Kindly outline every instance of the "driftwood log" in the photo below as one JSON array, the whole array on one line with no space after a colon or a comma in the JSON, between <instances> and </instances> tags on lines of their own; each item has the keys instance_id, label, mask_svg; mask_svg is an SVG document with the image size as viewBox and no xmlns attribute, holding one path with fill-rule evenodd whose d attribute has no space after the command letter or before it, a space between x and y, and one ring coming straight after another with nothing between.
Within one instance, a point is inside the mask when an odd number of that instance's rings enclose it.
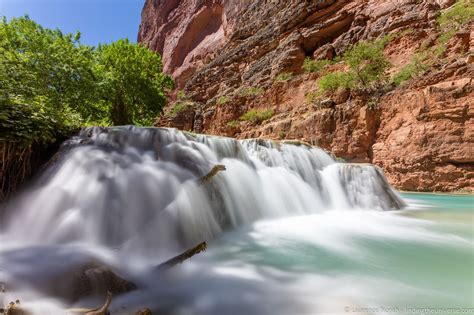
<instances>
[{"instance_id":1,"label":"driftwood log","mask_svg":"<svg viewBox=\"0 0 474 315\"><path fill-rule=\"evenodd\" d=\"M179 264L197 254L207 249L207 244L206 242L202 242L192 248L187 250L181 254L176 256L157 266L158 271L159 270L167 270Z\"/></svg>"},{"instance_id":2,"label":"driftwood log","mask_svg":"<svg viewBox=\"0 0 474 315\"><path fill-rule=\"evenodd\" d=\"M199 184L202 185L206 183L218 173L221 171L227 170L226 169L225 165L217 164L219 165L216 165L205 175L199 178L198 181Z\"/></svg>"},{"instance_id":3,"label":"driftwood log","mask_svg":"<svg viewBox=\"0 0 474 315\"><path fill-rule=\"evenodd\" d=\"M207 249L207 242L202 242L192 248L187 250L181 254L174 257L157 266L157 269L163 271L167 270L179 264L197 254ZM112 292L107 292L107 298L103 306L93 309L82 308L74 309L69 309L66 313L73 315L108 315L108 308L111 303L112 299Z\"/></svg>"}]
</instances>

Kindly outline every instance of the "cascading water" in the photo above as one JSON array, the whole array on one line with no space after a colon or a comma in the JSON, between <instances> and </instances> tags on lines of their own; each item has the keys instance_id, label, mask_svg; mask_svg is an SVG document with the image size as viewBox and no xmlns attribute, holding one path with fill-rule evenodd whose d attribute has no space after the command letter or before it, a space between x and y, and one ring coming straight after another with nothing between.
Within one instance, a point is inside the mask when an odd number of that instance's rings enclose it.
<instances>
[{"instance_id":1,"label":"cascading water","mask_svg":"<svg viewBox=\"0 0 474 315\"><path fill-rule=\"evenodd\" d=\"M7 225L6 235L25 242L58 243L80 241L123 249L149 253L151 248L155 253L178 246L186 246L204 240L210 240L226 229L249 223L261 218L271 218L313 213L337 208L398 209L404 204L386 182L380 170L370 165L337 164L330 156L320 149L263 140L248 140L238 141L234 139L191 134L169 129L127 127L123 128L92 128L83 130L80 135L66 142L63 155L48 170L38 186L34 187L14 205L13 216ZM224 164L227 170L218 174L206 183L200 184L198 179L218 164Z\"/></svg>"},{"instance_id":2,"label":"cascading water","mask_svg":"<svg viewBox=\"0 0 474 315\"><path fill-rule=\"evenodd\" d=\"M313 287L321 296L324 292L302 280L297 272L288 288L280 290L266 288L278 285L289 274L267 269L278 264L279 250L286 248L304 261L308 251L314 251L320 255L314 265L323 269L332 264L364 265L360 257L365 256L357 241L366 237L377 237L398 242L409 238L445 242L424 229L425 225L407 218L393 217L386 210L403 208L405 203L386 181L381 170L373 165L338 163L323 150L303 145L262 140L235 140L230 138L196 135L171 129L126 127L108 128L87 128L65 143L59 154L33 185L8 204L0 231L0 279L16 292L38 303L33 306L43 314L62 314L63 305L57 301L44 307L44 296L54 291L48 289L62 274L92 260L105 263L138 283L139 290L113 300L113 314L131 314L132 307L147 306L172 314L240 314L246 312L250 314L314 314L328 306L312 305L298 285ZM181 273L172 279L160 277L152 267L200 241L212 241L209 252L180 267ZM326 301L356 297L348 291L334 290ZM225 169L208 178L201 180L215 165L224 165ZM324 274L318 278L310 278L320 283L332 284ZM301 299L288 300L292 294L302 295ZM371 300L360 298L359 304L370 304ZM335 257L335 263L326 263L331 257ZM301 265L303 274L309 272ZM351 263L348 254L354 255Z\"/></svg>"}]
</instances>

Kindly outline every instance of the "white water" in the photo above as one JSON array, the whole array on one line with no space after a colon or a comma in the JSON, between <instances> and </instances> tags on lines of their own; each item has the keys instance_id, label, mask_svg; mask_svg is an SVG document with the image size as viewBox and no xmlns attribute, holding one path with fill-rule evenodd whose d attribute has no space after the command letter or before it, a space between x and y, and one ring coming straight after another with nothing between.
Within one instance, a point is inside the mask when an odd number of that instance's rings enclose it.
<instances>
[{"instance_id":1,"label":"white water","mask_svg":"<svg viewBox=\"0 0 474 315\"><path fill-rule=\"evenodd\" d=\"M25 243L54 244L78 242L111 247L141 255L194 244L203 240L211 240L225 229L234 228L264 218L273 218L314 213L335 209L353 209L358 208L384 210L397 207L403 203L388 185L378 169L369 165L342 165L334 162L330 156L320 149L284 144L276 145L269 141L257 140L236 141L232 139L188 134L170 129L141 129L133 127L112 129L90 128L66 144L63 155L47 172L41 180L10 207L12 216L8 218L5 237ZM215 164L224 164L227 170L219 173L206 185L200 185L197 179L210 171Z\"/></svg>"},{"instance_id":2,"label":"white water","mask_svg":"<svg viewBox=\"0 0 474 315\"><path fill-rule=\"evenodd\" d=\"M351 259L354 264L370 264L370 257L351 240L356 237L406 242L418 241L433 244L453 242L459 246L471 246L469 242L456 237L438 235L427 230L426 222L398 217L383 211L402 207L404 203L387 183L379 169L370 165L339 164L321 149L259 140L236 141L232 139L189 134L170 129L141 129L133 127L110 129L92 128L66 143L59 160L31 187L10 204L2 223L0 253L0 279L24 300L37 301L32 305L38 313L61 313L65 305L58 300L50 300L52 280L86 262L97 260L111 266L138 284L139 290L114 299L113 309L117 313L130 314L132 309L147 306L173 314L316 314L339 305L367 305L384 299L371 285L383 287L393 286L383 294L399 290L420 294L419 289L407 287L391 279L382 281L352 274L322 274L302 268L300 273L249 261L245 249L250 246L263 251L290 249L288 266L292 266L291 255L310 255L307 245L316 246L322 255L336 256L335 262ZM209 241L210 251L177 268L177 273L162 275L149 268L201 241ZM206 174L217 163L227 167L203 186L196 180Z\"/></svg>"}]
</instances>

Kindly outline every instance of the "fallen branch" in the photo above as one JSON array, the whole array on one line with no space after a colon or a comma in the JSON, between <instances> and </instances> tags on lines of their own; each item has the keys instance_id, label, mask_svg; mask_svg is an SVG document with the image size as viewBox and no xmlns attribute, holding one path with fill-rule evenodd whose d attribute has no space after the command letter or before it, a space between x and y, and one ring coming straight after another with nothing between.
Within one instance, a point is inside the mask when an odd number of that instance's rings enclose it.
<instances>
[{"instance_id":1,"label":"fallen branch","mask_svg":"<svg viewBox=\"0 0 474 315\"><path fill-rule=\"evenodd\" d=\"M207 249L207 245L206 242L203 242L192 248L187 250L181 254L172 258L165 262L157 266L158 270L167 270L179 264L197 254Z\"/></svg>"},{"instance_id":2,"label":"fallen branch","mask_svg":"<svg viewBox=\"0 0 474 315\"><path fill-rule=\"evenodd\" d=\"M202 185L206 183L219 172L222 171L226 170L226 169L225 165L218 164L213 167L210 172L203 176L198 179L199 184Z\"/></svg>"},{"instance_id":3,"label":"fallen branch","mask_svg":"<svg viewBox=\"0 0 474 315\"><path fill-rule=\"evenodd\" d=\"M106 300L103 306L97 308L91 309L84 308L72 309L68 309L67 312L68 314L85 315L107 315L108 313L108 308L111 303L112 299L112 293L108 291Z\"/></svg>"}]
</instances>

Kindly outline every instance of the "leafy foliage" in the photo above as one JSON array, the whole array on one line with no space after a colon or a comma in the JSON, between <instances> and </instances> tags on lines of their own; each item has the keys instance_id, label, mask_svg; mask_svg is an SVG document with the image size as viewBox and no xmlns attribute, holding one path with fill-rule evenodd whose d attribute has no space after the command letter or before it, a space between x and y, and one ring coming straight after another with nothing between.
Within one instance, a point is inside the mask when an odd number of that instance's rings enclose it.
<instances>
[{"instance_id":1,"label":"leafy foliage","mask_svg":"<svg viewBox=\"0 0 474 315\"><path fill-rule=\"evenodd\" d=\"M229 100L227 96L223 95L221 96L219 96L216 102L217 102L217 105L222 105L226 104Z\"/></svg>"},{"instance_id":2,"label":"leafy foliage","mask_svg":"<svg viewBox=\"0 0 474 315\"><path fill-rule=\"evenodd\" d=\"M256 96L261 94L265 92L264 91L263 88L257 87L245 87L241 89L240 94L242 96Z\"/></svg>"},{"instance_id":3,"label":"leafy foliage","mask_svg":"<svg viewBox=\"0 0 474 315\"><path fill-rule=\"evenodd\" d=\"M188 104L184 102L176 102L172 108L171 108L170 112L171 116L175 117L176 116L183 111L188 107Z\"/></svg>"},{"instance_id":4,"label":"leafy foliage","mask_svg":"<svg viewBox=\"0 0 474 315\"><path fill-rule=\"evenodd\" d=\"M280 73L275 79L276 82L285 82L289 81L293 78L293 74L289 72L282 72L284 73Z\"/></svg>"},{"instance_id":5,"label":"leafy foliage","mask_svg":"<svg viewBox=\"0 0 474 315\"><path fill-rule=\"evenodd\" d=\"M354 85L354 80L351 73L339 72L332 72L334 73L329 73L321 78L318 83L320 88L321 92L330 92L335 91L342 88L352 88Z\"/></svg>"},{"instance_id":6,"label":"leafy foliage","mask_svg":"<svg viewBox=\"0 0 474 315\"><path fill-rule=\"evenodd\" d=\"M422 74L426 71L428 67L425 63L426 55L424 54L415 54L412 58L410 62L405 66L392 78L392 82L397 86L401 85L406 81L410 79L418 76Z\"/></svg>"},{"instance_id":7,"label":"leafy foliage","mask_svg":"<svg viewBox=\"0 0 474 315\"><path fill-rule=\"evenodd\" d=\"M453 6L441 13L437 20L441 28L445 30L448 29L458 29L465 24L470 21L474 18L474 3L470 0L461 0L456 2Z\"/></svg>"},{"instance_id":8,"label":"leafy foliage","mask_svg":"<svg viewBox=\"0 0 474 315\"><path fill-rule=\"evenodd\" d=\"M38 110L37 106L17 103L13 103L5 99L0 99L0 130L1 140L15 143L20 147L26 147L34 141L38 143L48 144L55 139L55 135L59 126L56 120L42 112Z\"/></svg>"},{"instance_id":9,"label":"leafy foliage","mask_svg":"<svg viewBox=\"0 0 474 315\"><path fill-rule=\"evenodd\" d=\"M232 120L226 123L227 127L234 128L240 127L239 126L239 121L236 120Z\"/></svg>"},{"instance_id":10,"label":"leafy foliage","mask_svg":"<svg viewBox=\"0 0 474 315\"><path fill-rule=\"evenodd\" d=\"M355 81L354 83L359 87L365 89L372 87L374 83L377 84L381 79L384 73L390 65L390 64L384 54L384 47L391 38L387 36L373 42L359 42L345 53L343 59L349 65L351 76Z\"/></svg>"},{"instance_id":11,"label":"leafy foliage","mask_svg":"<svg viewBox=\"0 0 474 315\"><path fill-rule=\"evenodd\" d=\"M35 107L34 111L38 111L56 120L71 123L80 123L76 117L70 117L70 113L82 111L82 117L87 117L95 112L93 103L94 93L94 76L92 72L93 59L93 48L79 45L80 33L64 35L58 30L45 29L27 17L23 18L13 18L8 23L5 17L0 23L0 97L9 100L9 104L28 104Z\"/></svg>"},{"instance_id":12,"label":"leafy foliage","mask_svg":"<svg viewBox=\"0 0 474 315\"><path fill-rule=\"evenodd\" d=\"M327 59L321 60L314 60L309 57L306 57L303 64L303 70L307 73L313 73L320 72L323 68L332 63L330 60L325 60Z\"/></svg>"},{"instance_id":13,"label":"leafy foliage","mask_svg":"<svg viewBox=\"0 0 474 315\"><path fill-rule=\"evenodd\" d=\"M434 52L437 57L443 55L446 49L446 45L449 41L456 33L460 29L465 25L474 19L474 3L470 0L462 0L457 2L449 8L441 13L437 20L438 23L442 32L438 39L438 41Z\"/></svg>"},{"instance_id":14,"label":"leafy foliage","mask_svg":"<svg viewBox=\"0 0 474 315\"><path fill-rule=\"evenodd\" d=\"M241 120L250 122L254 124L259 124L266 120L271 118L274 114L274 113L273 109L251 109L241 116Z\"/></svg>"},{"instance_id":15,"label":"leafy foliage","mask_svg":"<svg viewBox=\"0 0 474 315\"><path fill-rule=\"evenodd\" d=\"M182 101L187 100L189 99L185 92L181 90L179 92L178 90L176 97L177 95L177 99Z\"/></svg>"},{"instance_id":16,"label":"leafy foliage","mask_svg":"<svg viewBox=\"0 0 474 315\"><path fill-rule=\"evenodd\" d=\"M349 71L344 71L329 73L322 77L318 82L321 92L331 92L340 88L359 89L369 91L380 86L383 83L385 71L389 68L390 64L384 54L384 46L392 39L388 35L376 41L370 42L359 42L343 54L342 59L349 67Z\"/></svg>"},{"instance_id":17,"label":"leafy foliage","mask_svg":"<svg viewBox=\"0 0 474 315\"><path fill-rule=\"evenodd\" d=\"M162 74L162 68L161 57L144 46L132 44L125 38L108 45L100 45L97 50L97 64L95 69L101 88L99 92L101 102L110 110L110 120L115 125L132 123L142 125L151 124L156 116L161 112L166 102L165 89L174 86L171 78Z\"/></svg>"},{"instance_id":18,"label":"leafy foliage","mask_svg":"<svg viewBox=\"0 0 474 315\"><path fill-rule=\"evenodd\" d=\"M64 35L61 31L44 28L26 16L7 20L4 16L0 21L0 120L2 124L0 139L7 139L21 143L44 142L48 139L52 141L54 132L75 128L85 124L121 124L125 123L146 124L151 123L165 104L165 90L172 86L172 79L162 73L161 56L142 46L130 43L126 40L120 40L109 45L103 45L96 48L80 44L80 33Z\"/></svg>"}]
</instances>

